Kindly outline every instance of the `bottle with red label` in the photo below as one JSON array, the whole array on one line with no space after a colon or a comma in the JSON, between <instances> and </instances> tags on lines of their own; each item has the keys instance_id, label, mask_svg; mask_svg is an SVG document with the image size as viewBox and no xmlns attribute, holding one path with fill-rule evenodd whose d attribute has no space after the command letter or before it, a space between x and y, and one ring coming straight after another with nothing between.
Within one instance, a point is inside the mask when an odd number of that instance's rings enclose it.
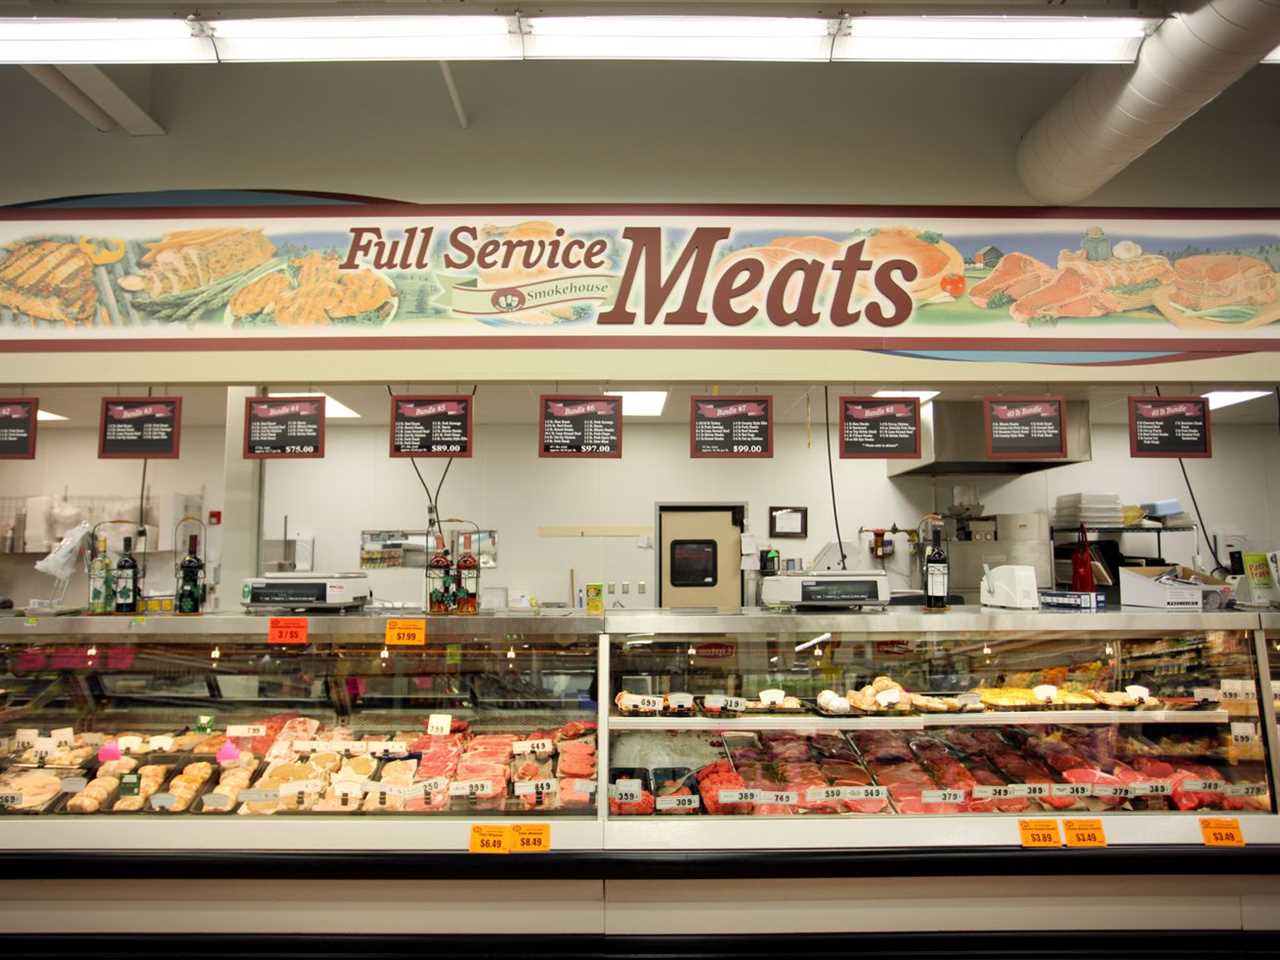
<instances>
[{"instance_id":1,"label":"bottle with red label","mask_svg":"<svg viewBox=\"0 0 1280 960\"><path fill-rule=\"evenodd\" d=\"M457 562L457 573L458 579L456 612L460 614L477 614L479 607L479 581L480 573L479 562L472 550L472 535L468 534L462 536L462 552Z\"/></svg>"},{"instance_id":2,"label":"bottle with red label","mask_svg":"<svg viewBox=\"0 0 1280 960\"><path fill-rule=\"evenodd\" d=\"M427 586L427 611L431 614L448 614L452 612L455 599L455 578L453 565L448 551L444 546L444 537L436 533L435 538L436 549L428 561L426 574Z\"/></svg>"}]
</instances>

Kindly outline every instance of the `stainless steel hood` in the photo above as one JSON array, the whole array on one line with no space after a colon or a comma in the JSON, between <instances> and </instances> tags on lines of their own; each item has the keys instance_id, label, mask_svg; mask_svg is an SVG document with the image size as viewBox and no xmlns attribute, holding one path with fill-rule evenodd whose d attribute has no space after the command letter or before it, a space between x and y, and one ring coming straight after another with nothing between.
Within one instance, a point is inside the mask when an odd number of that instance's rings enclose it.
<instances>
[{"instance_id":1,"label":"stainless steel hood","mask_svg":"<svg viewBox=\"0 0 1280 960\"><path fill-rule=\"evenodd\" d=\"M983 402L979 401L934 401L923 406L921 413L921 448L923 455L919 460L888 460L888 476L1020 475L1066 464L1092 460L1089 401L1069 401L1067 405L1066 428L1068 457L1064 459L988 460L984 436Z\"/></svg>"}]
</instances>

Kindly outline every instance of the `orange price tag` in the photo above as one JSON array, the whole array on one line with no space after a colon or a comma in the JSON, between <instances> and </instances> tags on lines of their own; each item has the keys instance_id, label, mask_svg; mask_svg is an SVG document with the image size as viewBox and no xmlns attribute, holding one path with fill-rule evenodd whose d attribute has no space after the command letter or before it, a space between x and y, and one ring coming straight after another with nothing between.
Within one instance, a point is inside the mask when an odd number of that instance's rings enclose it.
<instances>
[{"instance_id":1,"label":"orange price tag","mask_svg":"<svg viewBox=\"0 0 1280 960\"><path fill-rule=\"evenodd\" d=\"M388 646L425 646L427 633L427 624L425 619L389 619L385 625L384 643Z\"/></svg>"},{"instance_id":2,"label":"orange price tag","mask_svg":"<svg viewBox=\"0 0 1280 960\"><path fill-rule=\"evenodd\" d=\"M1063 827L1066 846L1071 847L1095 848L1106 847L1107 843L1101 821L1097 819L1063 819Z\"/></svg>"},{"instance_id":3,"label":"orange price tag","mask_svg":"<svg viewBox=\"0 0 1280 960\"><path fill-rule=\"evenodd\" d=\"M1213 847L1245 847L1245 842L1238 818L1200 818L1200 824L1205 845Z\"/></svg>"},{"instance_id":4,"label":"orange price tag","mask_svg":"<svg viewBox=\"0 0 1280 960\"><path fill-rule=\"evenodd\" d=\"M551 824L517 824L512 826L511 846L512 852L525 853L548 852L551 848Z\"/></svg>"},{"instance_id":5,"label":"orange price tag","mask_svg":"<svg viewBox=\"0 0 1280 960\"><path fill-rule=\"evenodd\" d=\"M1058 822L1052 819L1022 819L1018 821L1021 842L1021 846L1025 848L1056 848L1061 847L1062 843Z\"/></svg>"},{"instance_id":6,"label":"orange price tag","mask_svg":"<svg viewBox=\"0 0 1280 960\"><path fill-rule=\"evenodd\" d=\"M272 645L306 645L308 641L308 619L304 617L271 617L268 623L268 643Z\"/></svg>"},{"instance_id":7,"label":"orange price tag","mask_svg":"<svg viewBox=\"0 0 1280 960\"><path fill-rule=\"evenodd\" d=\"M470 833L469 853L495 854L508 854L511 850L512 828L504 826L472 825Z\"/></svg>"}]
</instances>

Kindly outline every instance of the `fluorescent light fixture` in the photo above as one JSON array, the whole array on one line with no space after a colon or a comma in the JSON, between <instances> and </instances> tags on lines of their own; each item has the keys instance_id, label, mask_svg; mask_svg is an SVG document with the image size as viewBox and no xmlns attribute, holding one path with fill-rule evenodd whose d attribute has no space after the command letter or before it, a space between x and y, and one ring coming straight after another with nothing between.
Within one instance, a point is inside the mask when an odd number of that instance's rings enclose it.
<instances>
[{"instance_id":1,"label":"fluorescent light fixture","mask_svg":"<svg viewBox=\"0 0 1280 960\"><path fill-rule=\"evenodd\" d=\"M940 391L936 390L921 389L919 390L879 390L872 395L877 398L917 398L923 406L938 395Z\"/></svg>"},{"instance_id":2,"label":"fluorescent light fixture","mask_svg":"<svg viewBox=\"0 0 1280 960\"><path fill-rule=\"evenodd\" d=\"M568 16L564 17L533 17L525 20L524 53L526 59L721 60L744 61L830 61L832 45L832 27L841 20L799 17L675 16Z\"/></svg>"},{"instance_id":3,"label":"fluorescent light fixture","mask_svg":"<svg viewBox=\"0 0 1280 960\"><path fill-rule=\"evenodd\" d=\"M1280 47L1278 47L1265 57L1262 62L1265 63L1280 63Z\"/></svg>"},{"instance_id":4,"label":"fluorescent light fixture","mask_svg":"<svg viewBox=\"0 0 1280 960\"><path fill-rule=\"evenodd\" d=\"M198 35L200 24L180 19L89 19L32 17L28 18L0 18L0 64L31 64L216 63L218 58L210 39Z\"/></svg>"},{"instance_id":5,"label":"fluorescent light fixture","mask_svg":"<svg viewBox=\"0 0 1280 960\"><path fill-rule=\"evenodd\" d=\"M828 632L819 635L794 647L794 652L801 652L817 645L823 642L831 639L832 634Z\"/></svg>"},{"instance_id":6,"label":"fluorescent light fixture","mask_svg":"<svg viewBox=\"0 0 1280 960\"><path fill-rule=\"evenodd\" d=\"M605 391L606 396L622 397L623 402L622 407L624 416L660 416L663 412L668 394L668 391Z\"/></svg>"},{"instance_id":7,"label":"fluorescent light fixture","mask_svg":"<svg viewBox=\"0 0 1280 960\"><path fill-rule=\"evenodd\" d=\"M1217 390L1202 394L1202 398L1207 399L1210 410L1215 410L1273 395L1271 390Z\"/></svg>"},{"instance_id":8,"label":"fluorescent light fixture","mask_svg":"<svg viewBox=\"0 0 1280 960\"><path fill-rule=\"evenodd\" d=\"M54 421L65 421L69 418L40 408L37 413L37 421L45 422Z\"/></svg>"},{"instance_id":9,"label":"fluorescent light fixture","mask_svg":"<svg viewBox=\"0 0 1280 960\"><path fill-rule=\"evenodd\" d=\"M269 397L325 397L325 419L361 418L360 414L338 401L328 394L317 392L273 392L268 394Z\"/></svg>"},{"instance_id":10,"label":"fluorescent light fixture","mask_svg":"<svg viewBox=\"0 0 1280 960\"><path fill-rule=\"evenodd\" d=\"M855 17L834 41L832 56L833 61L986 62L1009 63L1134 63L1143 40L1161 21L1153 18L996 16L982 17L919 16L915 17Z\"/></svg>"},{"instance_id":11,"label":"fluorescent light fixture","mask_svg":"<svg viewBox=\"0 0 1280 960\"><path fill-rule=\"evenodd\" d=\"M220 60L230 62L438 60L519 60L522 56L522 43L513 21L501 16L430 15L422 16L388 16L214 20L207 23Z\"/></svg>"}]
</instances>

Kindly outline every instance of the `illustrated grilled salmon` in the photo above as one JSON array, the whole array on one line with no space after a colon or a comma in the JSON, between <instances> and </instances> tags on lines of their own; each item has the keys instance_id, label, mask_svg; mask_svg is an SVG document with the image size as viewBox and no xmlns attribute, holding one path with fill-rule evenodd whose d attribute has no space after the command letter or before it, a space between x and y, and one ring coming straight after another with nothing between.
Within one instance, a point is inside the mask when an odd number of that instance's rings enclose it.
<instances>
[{"instance_id":1,"label":"illustrated grilled salmon","mask_svg":"<svg viewBox=\"0 0 1280 960\"><path fill-rule=\"evenodd\" d=\"M34 318L60 322L72 325L90 322L98 303L98 295L93 278L93 261L75 244L45 240L18 244L0 263L0 306L5 306Z\"/></svg>"},{"instance_id":2,"label":"illustrated grilled salmon","mask_svg":"<svg viewBox=\"0 0 1280 960\"><path fill-rule=\"evenodd\" d=\"M267 262L275 254L275 247L262 231L236 227L229 228L175 231L167 234L158 241L147 245L148 249L141 259L143 269L119 279L118 284L125 291L146 293L151 298L198 289L215 281L253 268Z\"/></svg>"},{"instance_id":3,"label":"illustrated grilled salmon","mask_svg":"<svg viewBox=\"0 0 1280 960\"><path fill-rule=\"evenodd\" d=\"M273 272L259 278L241 289L231 298L230 307L233 315L237 317L245 317L272 310L283 293L291 288L288 276L281 272Z\"/></svg>"}]
</instances>

